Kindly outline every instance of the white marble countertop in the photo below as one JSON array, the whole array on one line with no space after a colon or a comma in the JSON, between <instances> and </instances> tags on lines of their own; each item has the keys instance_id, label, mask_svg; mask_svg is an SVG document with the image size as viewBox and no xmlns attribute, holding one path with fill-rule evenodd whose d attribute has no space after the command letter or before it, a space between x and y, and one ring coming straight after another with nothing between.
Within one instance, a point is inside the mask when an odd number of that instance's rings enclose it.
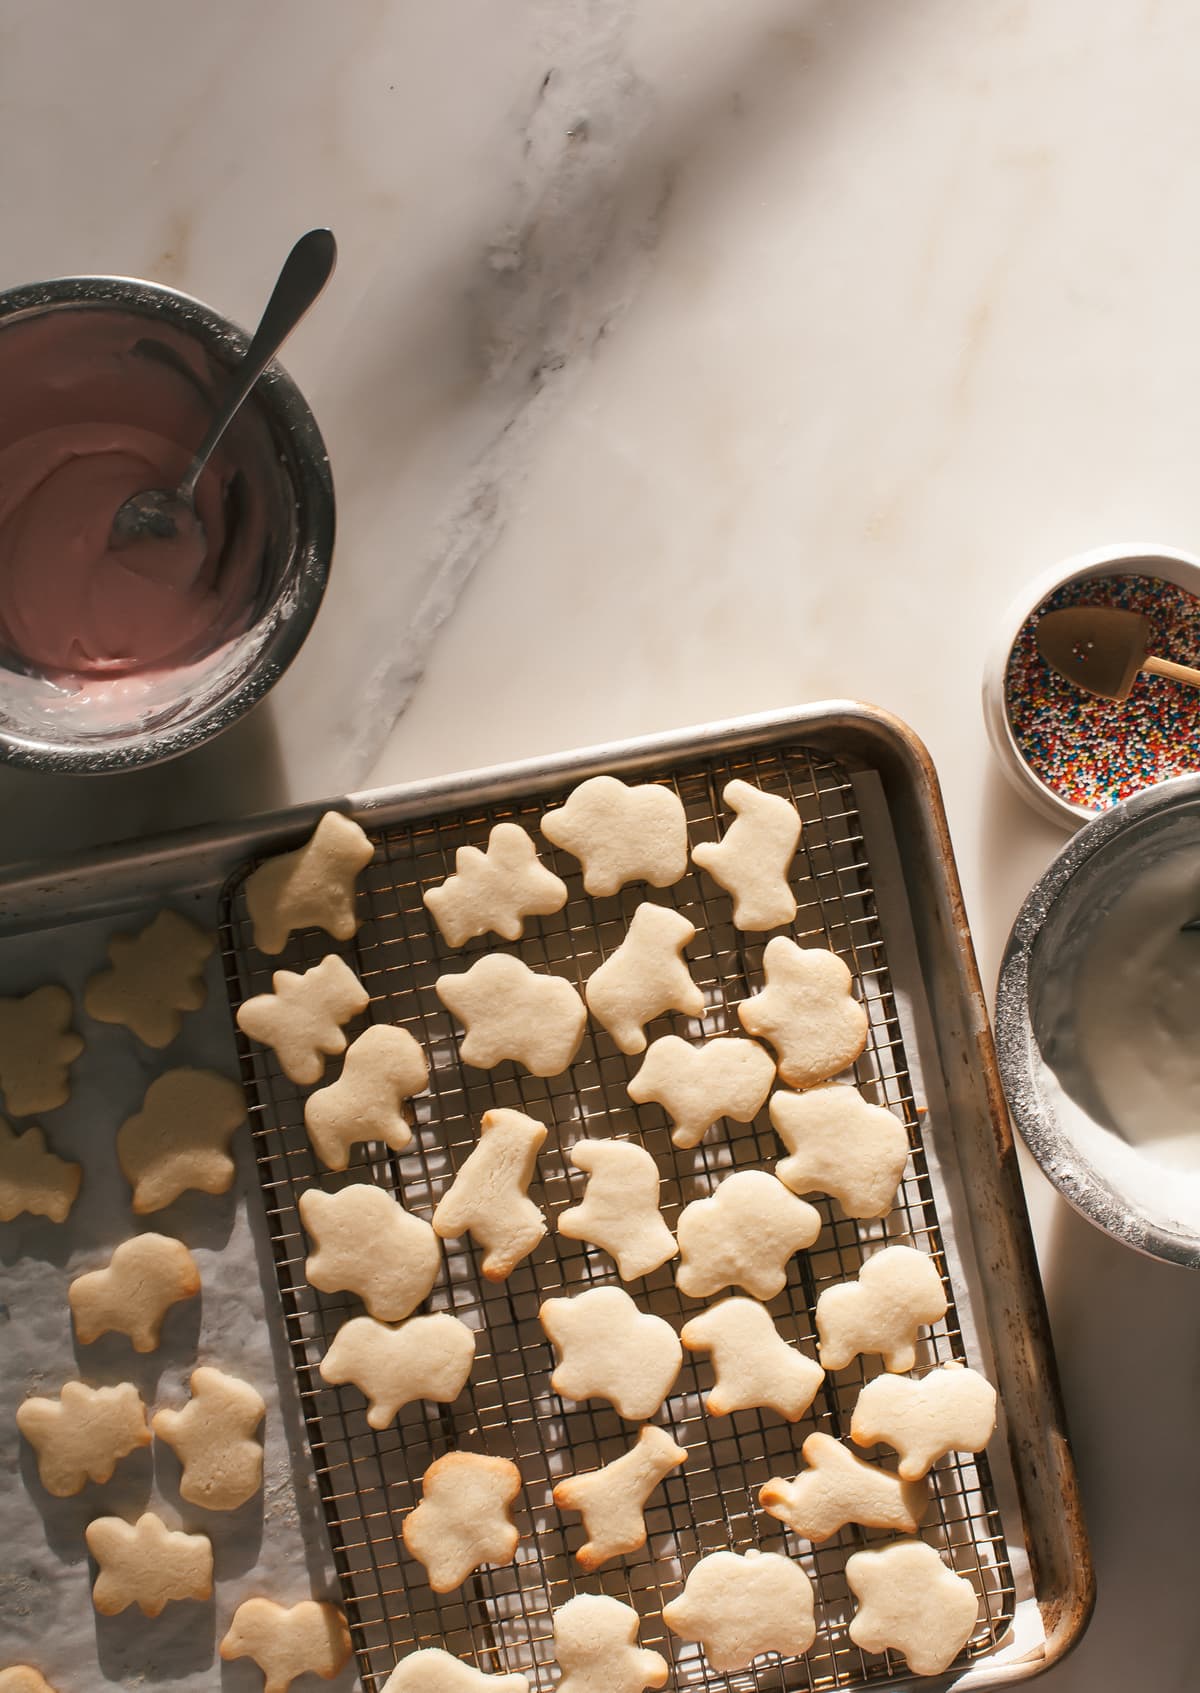
<instances>
[{"instance_id":1,"label":"white marble countertop","mask_svg":"<svg viewBox=\"0 0 1200 1693\"><path fill-rule=\"evenodd\" d=\"M373 0L337 7L314 0L214 0L200 9L148 0L0 0L0 140L13 167L0 174L0 287L70 271L142 274L186 288L248 323L293 235L316 221L335 227L343 254L335 283L286 356L327 434L339 495L334 582L312 640L266 706L220 741L176 765L123 778L55 782L11 771L0 776L0 854L8 860L382 783L802 701L851 695L891 707L926 739L939 766L985 982L992 983L1014 910L1063 837L1011 795L988 753L977 694L990 633L1010 596L1055 559L1085 546L1131 538L1197 546L1200 487L1194 468L1200 232L1188 193L1200 142L1194 73L1200 26L1188 0L1097 7L1086 0L740 0ZM1098 1563L1100 1604L1084 1645L1042 1683L1050 1693L1174 1692L1195 1686L1194 1503L1200 1492L1200 1278L1136 1258L1066 1211L1034 1169L1027 1184Z\"/></svg>"}]
</instances>

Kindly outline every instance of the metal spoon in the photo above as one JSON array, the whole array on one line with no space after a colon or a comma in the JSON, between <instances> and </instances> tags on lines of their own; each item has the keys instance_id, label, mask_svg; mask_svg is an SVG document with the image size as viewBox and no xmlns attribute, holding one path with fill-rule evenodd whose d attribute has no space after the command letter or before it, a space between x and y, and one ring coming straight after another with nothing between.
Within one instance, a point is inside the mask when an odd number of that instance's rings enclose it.
<instances>
[{"instance_id":1,"label":"metal spoon","mask_svg":"<svg viewBox=\"0 0 1200 1693\"><path fill-rule=\"evenodd\" d=\"M191 532L203 544L204 530L195 508L195 489L207 462L227 428L271 360L322 291L336 264L336 242L330 229L318 228L305 233L295 244L284 263L251 342L234 372L231 388L177 487L172 490L151 489L132 496L117 510L110 534L114 548L127 547L149 536L166 541Z\"/></svg>"}]
</instances>

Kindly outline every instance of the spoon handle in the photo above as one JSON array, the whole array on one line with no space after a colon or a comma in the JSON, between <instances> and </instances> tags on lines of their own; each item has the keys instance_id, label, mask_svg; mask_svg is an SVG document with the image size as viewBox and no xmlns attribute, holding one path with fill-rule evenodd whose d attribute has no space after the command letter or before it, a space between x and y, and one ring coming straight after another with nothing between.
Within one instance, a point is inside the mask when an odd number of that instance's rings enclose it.
<instances>
[{"instance_id":1,"label":"spoon handle","mask_svg":"<svg viewBox=\"0 0 1200 1693\"><path fill-rule=\"evenodd\" d=\"M1184 683L1200 689L1200 669L1195 668L1157 657L1147 657L1140 666L1143 672L1164 677Z\"/></svg>"},{"instance_id":2,"label":"spoon handle","mask_svg":"<svg viewBox=\"0 0 1200 1693\"><path fill-rule=\"evenodd\" d=\"M318 227L299 238L285 261L250 344L235 370L233 383L179 485L179 494L191 503L199 477L225 430L280 347L322 291L336 265L337 249L332 231Z\"/></svg>"}]
</instances>

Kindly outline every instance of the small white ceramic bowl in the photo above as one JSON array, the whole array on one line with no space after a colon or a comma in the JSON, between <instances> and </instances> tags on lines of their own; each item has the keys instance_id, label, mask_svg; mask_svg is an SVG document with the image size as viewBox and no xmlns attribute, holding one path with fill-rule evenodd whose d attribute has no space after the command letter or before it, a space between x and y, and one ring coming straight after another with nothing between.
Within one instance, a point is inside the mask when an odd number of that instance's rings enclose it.
<instances>
[{"instance_id":1,"label":"small white ceramic bowl","mask_svg":"<svg viewBox=\"0 0 1200 1693\"><path fill-rule=\"evenodd\" d=\"M1031 615L1050 595L1067 583L1120 575L1137 575L1165 581L1200 597L1200 557L1174 548L1132 544L1098 548L1069 558L1030 583L1010 605L1001 623L983 676L983 710L989 738L1006 776L1023 797L1049 818L1074 829L1098 815L1098 811L1070 802L1045 783L1028 764L1014 736L1006 704L1006 678L1012 650Z\"/></svg>"}]
</instances>

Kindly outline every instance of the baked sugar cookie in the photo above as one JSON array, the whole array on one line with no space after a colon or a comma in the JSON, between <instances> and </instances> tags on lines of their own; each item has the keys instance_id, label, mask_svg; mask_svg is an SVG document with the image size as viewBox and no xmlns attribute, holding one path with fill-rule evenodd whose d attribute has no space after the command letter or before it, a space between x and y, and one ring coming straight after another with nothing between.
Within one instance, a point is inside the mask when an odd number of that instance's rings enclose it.
<instances>
[{"instance_id":1,"label":"baked sugar cookie","mask_svg":"<svg viewBox=\"0 0 1200 1693\"><path fill-rule=\"evenodd\" d=\"M326 1167L337 1172L347 1169L351 1148L361 1142L381 1142L393 1151L404 1152L413 1140L412 1130L403 1112L405 1102L428 1087L429 1067L419 1043L408 1030L388 1024L372 1024L349 1045L338 1080L309 1094L304 1107L305 1127L314 1150Z\"/></svg>"},{"instance_id":2,"label":"baked sugar cookie","mask_svg":"<svg viewBox=\"0 0 1200 1693\"><path fill-rule=\"evenodd\" d=\"M917 1380L897 1375L880 1375L862 1388L852 1414L851 1437L860 1447L883 1442L899 1453L899 1475L908 1481L924 1476L938 1459L953 1451L981 1452L996 1429L997 1390L979 1373L958 1363L946 1363Z\"/></svg>"},{"instance_id":3,"label":"baked sugar cookie","mask_svg":"<svg viewBox=\"0 0 1200 1693\"><path fill-rule=\"evenodd\" d=\"M106 1267L77 1276L69 1285L67 1298L73 1314L76 1335L81 1344L89 1344L112 1330L128 1336L136 1353L149 1353L158 1347L165 1315L172 1305L200 1293L200 1275L191 1253L180 1240L154 1233L141 1233L117 1245Z\"/></svg>"},{"instance_id":4,"label":"baked sugar cookie","mask_svg":"<svg viewBox=\"0 0 1200 1693\"><path fill-rule=\"evenodd\" d=\"M596 898L612 895L628 882L644 881L657 888L665 888L680 880L687 869L687 834L684 807L673 789L655 783L630 786L612 776L601 775L587 780L575 788L564 805L545 814L540 822L543 835L581 862L585 892Z\"/></svg>"},{"instance_id":5,"label":"baked sugar cookie","mask_svg":"<svg viewBox=\"0 0 1200 1693\"><path fill-rule=\"evenodd\" d=\"M798 905L788 882L788 873L801 836L801 820L793 805L779 795L772 794L737 778L725 785L722 796L725 806L735 813L735 819L720 842L702 842L693 849L692 857L733 899L733 923L739 930L761 932L793 922Z\"/></svg>"},{"instance_id":6,"label":"baked sugar cookie","mask_svg":"<svg viewBox=\"0 0 1200 1693\"><path fill-rule=\"evenodd\" d=\"M797 1251L810 1247L818 1236L821 1219L816 1209L794 1195L770 1173L759 1170L743 1170L723 1178L711 1196L691 1202L681 1211L676 1228L681 1261L675 1277L680 1291L690 1298L705 1299L729 1286L739 1286L759 1301L774 1298L786 1284L789 1262Z\"/></svg>"},{"instance_id":7,"label":"baked sugar cookie","mask_svg":"<svg viewBox=\"0 0 1200 1693\"><path fill-rule=\"evenodd\" d=\"M694 927L679 911L646 901L635 909L624 941L593 974L584 989L588 1008L623 1053L634 1054L646 1050L645 1024L671 1009L692 1017L701 1017L705 998L691 977L681 954L697 933Z\"/></svg>"},{"instance_id":8,"label":"baked sugar cookie","mask_svg":"<svg viewBox=\"0 0 1200 1693\"><path fill-rule=\"evenodd\" d=\"M663 1319L641 1311L623 1289L600 1286L572 1296L547 1299L540 1307L539 1320L559 1359L549 1383L554 1391L566 1400L582 1401L595 1397L610 1401L620 1416L635 1422L652 1417L661 1407L675 1383L682 1361L682 1348L674 1329Z\"/></svg>"},{"instance_id":9,"label":"baked sugar cookie","mask_svg":"<svg viewBox=\"0 0 1200 1693\"><path fill-rule=\"evenodd\" d=\"M182 1409L162 1408L152 1418L153 1433L176 1453L183 1467L178 1491L186 1502L213 1510L236 1510L263 1487L263 1446L256 1434L267 1410L261 1395L250 1384L206 1365L193 1370L190 1380L191 1400Z\"/></svg>"},{"instance_id":10,"label":"baked sugar cookie","mask_svg":"<svg viewBox=\"0 0 1200 1693\"><path fill-rule=\"evenodd\" d=\"M535 1172L537 1155L548 1133L544 1125L511 1108L495 1108L483 1114L479 1139L433 1213L433 1230L444 1239L457 1239L467 1233L485 1250L480 1269L490 1281L503 1280L546 1234L546 1223L541 1210L526 1194Z\"/></svg>"},{"instance_id":11,"label":"baked sugar cookie","mask_svg":"<svg viewBox=\"0 0 1200 1693\"><path fill-rule=\"evenodd\" d=\"M486 1069L510 1059L538 1077L558 1075L574 1060L586 1022L586 1009L575 988L562 977L536 972L511 955L492 953L479 960L464 973L441 975L433 986L439 999L466 1030L459 1049L463 1063Z\"/></svg>"},{"instance_id":12,"label":"baked sugar cookie","mask_svg":"<svg viewBox=\"0 0 1200 1693\"><path fill-rule=\"evenodd\" d=\"M168 1046L181 1030L184 1014L201 1008L206 998L205 967L216 946L216 936L173 909L163 909L137 934L121 933L113 936L107 948L111 966L92 977L86 984L83 999L85 1012L97 1021L125 1026L144 1044L157 1050Z\"/></svg>"},{"instance_id":13,"label":"baked sugar cookie","mask_svg":"<svg viewBox=\"0 0 1200 1693\"><path fill-rule=\"evenodd\" d=\"M485 1565L503 1565L513 1561L520 1534L511 1518L511 1506L521 1490L520 1471L509 1460L456 1450L430 1464L422 1480L422 1501L403 1519L402 1536L409 1553L425 1567L430 1587L436 1593L447 1593L459 1588L473 1571Z\"/></svg>"},{"instance_id":14,"label":"baked sugar cookie","mask_svg":"<svg viewBox=\"0 0 1200 1693\"><path fill-rule=\"evenodd\" d=\"M635 1608L606 1595L578 1594L553 1613L555 1656L563 1673L557 1685L557 1693L642 1693L665 1686L670 1668L661 1654L638 1646L639 1617Z\"/></svg>"},{"instance_id":15,"label":"baked sugar cookie","mask_svg":"<svg viewBox=\"0 0 1200 1693\"><path fill-rule=\"evenodd\" d=\"M236 1018L239 1027L246 1036L273 1049L282 1072L297 1085L311 1085L322 1078L326 1056L337 1056L347 1049L343 1025L366 1009L370 996L350 967L336 954L330 954L315 966L300 974L284 970L274 972L271 992L252 997L240 1006Z\"/></svg>"},{"instance_id":16,"label":"baked sugar cookie","mask_svg":"<svg viewBox=\"0 0 1200 1693\"><path fill-rule=\"evenodd\" d=\"M765 1040L777 1051L779 1076L793 1088L806 1088L835 1076L854 1062L864 1051L869 1023L863 1006L853 997L851 972L836 954L823 948L802 948L786 936L777 936L768 942L762 959L767 986L737 1007L740 1020L748 1034Z\"/></svg>"},{"instance_id":17,"label":"baked sugar cookie","mask_svg":"<svg viewBox=\"0 0 1200 1693\"><path fill-rule=\"evenodd\" d=\"M835 1198L848 1218L880 1219L892 1209L910 1149L905 1125L889 1111L866 1101L855 1087L844 1084L828 1084L800 1093L775 1092L769 1106L771 1121L790 1155L776 1163L775 1174L795 1193L823 1192Z\"/></svg>"},{"instance_id":18,"label":"baked sugar cookie","mask_svg":"<svg viewBox=\"0 0 1200 1693\"><path fill-rule=\"evenodd\" d=\"M938 1322L945 1314L949 1303L937 1268L930 1256L904 1245L886 1247L864 1262L856 1279L825 1288L818 1297L815 1314L821 1364L828 1370L841 1370L861 1354L880 1354L888 1371L902 1373L915 1367L918 1328Z\"/></svg>"},{"instance_id":19,"label":"baked sugar cookie","mask_svg":"<svg viewBox=\"0 0 1200 1693\"><path fill-rule=\"evenodd\" d=\"M659 1210L660 1176L653 1158L644 1148L626 1141L583 1139L570 1149L570 1162L589 1177L583 1201L559 1214L556 1228L561 1235L596 1246L614 1257L621 1280L635 1280L647 1275L677 1255L678 1247Z\"/></svg>"},{"instance_id":20,"label":"baked sugar cookie","mask_svg":"<svg viewBox=\"0 0 1200 1693\"><path fill-rule=\"evenodd\" d=\"M734 1297L724 1300L686 1323L679 1336L686 1350L710 1352L716 1380L704 1403L709 1415L719 1416L742 1410L767 1407L793 1423L809 1408L825 1375L823 1369L780 1335L770 1314L758 1301Z\"/></svg>"},{"instance_id":21,"label":"baked sugar cookie","mask_svg":"<svg viewBox=\"0 0 1200 1693\"><path fill-rule=\"evenodd\" d=\"M971 1583L948 1568L933 1547L919 1540L907 1540L853 1554L845 1563L846 1580L859 1605L847 1629L851 1640L864 1651L880 1653L889 1650L900 1652L915 1675L936 1675L947 1669L968 1641L978 1618L978 1598Z\"/></svg>"},{"instance_id":22,"label":"baked sugar cookie","mask_svg":"<svg viewBox=\"0 0 1200 1693\"><path fill-rule=\"evenodd\" d=\"M233 1135L246 1119L246 1105L240 1084L213 1071L181 1067L164 1073L151 1082L139 1112L126 1120L116 1133L117 1160L132 1189L132 1208L136 1216L148 1215L169 1205L186 1191L193 1190L216 1196L230 1190L237 1169L230 1150Z\"/></svg>"},{"instance_id":23,"label":"baked sugar cookie","mask_svg":"<svg viewBox=\"0 0 1200 1693\"><path fill-rule=\"evenodd\" d=\"M367 1423L376 1430L386 1428L405 1405L422 1399L448 1404L456 1400L466 1385L475 1358L475 1337L464 1323L444 1312L414 1317L392 1329L370 1317L354 1317L342 1325L318 1367L323 1380L334 1386L352 1383L368 1401Z\"/></svg>"},{"instance_id":24,"label":"baked sugar cookie","mask_svg":"<svg viewBox=\"0 0 1200 1693\"><path fill-rule=\"evenodd\" d=\"M373 845L358 824L338 812L328 812L321 818L308 842L297 850L269 858L246 878L244 892L258 950L274 956L283 950L293 932L316 926L339 941L349 940L358 929L355 901L357 876L375 855Z\"/></svg>"},{"instance_id":25,"label":"baked sugar cookie","mask_svg":"<svg viewBox=\"0 0 1200 1693\"><path fill-rule=\"evenodd\" d=\"M849 1523L909 1534L915 1533L929 1505L928 1482L904 1480L898 1475L864 1461L837 1440L822 1432L808 1435L801 1450L807 1467L792 1480L773 1478L759 1492L760 1506L799 1536L818 1544Z\"/></svg>"},{"instance_id":26,"label":"baked sugar cookie","mask_svg":"<svg viewBox=\"0 0 1200 1693\"><path fill-rule=\"evenodd\" d=\"M611 1559L638 1550L646 1543L647 1533L644 1515L647 1499L669 1473L687 1461L687 1453L661 1428L647 1423L630 1450L598 1470L576 1475L559 1482L553 1489L553 1502L561 1511L581 1513L586 1540L575 1555L583 1570L592 1572Z\"/></svg>"},{"instance_id":27,"label":"baked sugar cookie","mask_svg":"<svg viewBox=\"0 0 1200 1693\"><path fill-rule=\"evenodd\" d=\"M308 1599L288 1607L261 1597L253 1597L239 1604L218 1650L223 1661L250 1657L264 1674L264 1693L286 1693L293 1680L308 1672L330 1680L343 1668L351 1652L351 1639L344 1615L335 1605Z\"/></svg>"},{"instance_id":28,"label":"baked sugar cookie","mask_svg":"<svg viewBox=\"0 0 1200 1693\"><path fill-rule=\"evenodd\" d=\"M19 1134L0 1118L0 1221L10 1221L22 1214L41 1216L57 1223L65 1221L78 1194L82 1177L82 1165L62 1159L48 1150L44 1130L33 1125Z\"/></svg>"},{"instance_id":29,"label":"baked sugar cookie","mask_svg":"<svg viewBox=\"0 0 1200 1693\"><path fill-rule=\"evenodd\" d=\"M423 894L423 901L432 914L447 945L457 948L478 936L491 932L512 943L522 937L526 917L553 914L563 908L569 894L565 883L539 861L534 844L523 827L511 822L500 822L491 829L486 852L470 844L457 848L454 874Z\"/></svg>"},{"instance_id":30,"label":"baked sugar cookie","mask_svg":"<svg viewBox=\"0 0 1200 1693\"><path fill-rule=\"evenodd\" d=\"M485 1674L438 1648L429 1648L409 1654L398 1662L381 1689L381 1693L530 1693L530 1685L526 1677L520 1674Z\"/></svg>"},{"instance_id":31,"label":"baked sugar cookie","mask_svg":"<svg viewBox=\"0 0 1200 1693\"><path fill-rule=\"evenodd\" d=\"M29 1665L15 1664L0 1669L0 1693L55 1693L57 1692L37 1669Z\"/></svg>"},{"instance_id":32,"label":"baked sugar cookie","mask_svg":"<svg viewBox=\"0 0 1200 1693\"><path fill-rule=\"evenodd\" d=\"M775 1080L776 1065L766 1050L755 1042L734 1036L720 1036L695 1046L672 1034L652 1041L640 1067L628 1084L628 1093L636 1103L659 1102L673 1120L672 1142L684 1150L698 1144L712 1124L724 1116L742 1123L750 1122L764 1104Z\"/></svg>"},{"instance_id":33,"label":"baked sugar cookie","mask_svg":"<svg viewBox=\"0 0 1200 1693\"><path fill-rule=\"evenodd\" d=\"M51 1110L63 1105L69 1096L69 1069L83 1050L83 1039L71 1028L72 1000L66 988L50 983L22 997L0 998L0 1086L8 1112L18 1117Z\"/></svg>"},{"instance_id":34,"label":"baked sugar cookie","mask_svg":"<svg viewBox=\"0 0 1200 1693\"><path fill-rule=\"evenodd\" d=\"M85 1541L99 1569L93 1587L93 1604L98 1613L111 1617L136 1604L147 1617L158 1617L170 1601L205 1600L212 1596L213 1560L212 1544L206 1535L171 1531L154 1512L144 1512L133 1525L118 1517L100 1517L92 1520L85 1529Z\"/></svg>"},{"instance_id":35,"label":"baked sugar cookie","mask_svg":"<svg viewBox=\"0 0 1200 1693\"><path fill-rule=\"evenodd\" d=\"M758 1656L772 1651L786 1657L803 1655L815 1640L814 1601L811 1582L799 1564L783 1555L752 1550L742 1554L722 1550L700 1559L689 1573L682 1594L663 1608L662 1619L682 1639L699 1641L712 1669L721 1674L747 1669Z\"/></svg>"},{"instance_id":36,"label":"baked sugar cookie","mask_svg":"<svg viewBox=\"0 0 1200 1693\"><path fill-rule=\"evenodd\" d=\"M64 1383L58 1398L30 1397L16 1408L17 1428L35 1451L41 1484L53 1497L69 1497L80 1493L88 1482L107 1483L121 1458L152 1443L143 1403L137 1388L130 1383L94 1388L76 1380Z\"/></svg>"},{"instance_id":37,"label":"baked sugar cookie","mask_svg":"<svg viewBox=\"0 0 1200 1693\"><path fill-rule=\"evenodd\" d=\"M442 1259L438 1241L429 1223L407 1211L387 1190L369 1183L357 1183L333 1193L310 1187L300 1194L297 1208L313 1246L305 1265L306 1280L325 1293L350 1292L359 1296L372 1316L387 1323L405 1319L430 1294Z\"/></svg>"}]
</instances>

